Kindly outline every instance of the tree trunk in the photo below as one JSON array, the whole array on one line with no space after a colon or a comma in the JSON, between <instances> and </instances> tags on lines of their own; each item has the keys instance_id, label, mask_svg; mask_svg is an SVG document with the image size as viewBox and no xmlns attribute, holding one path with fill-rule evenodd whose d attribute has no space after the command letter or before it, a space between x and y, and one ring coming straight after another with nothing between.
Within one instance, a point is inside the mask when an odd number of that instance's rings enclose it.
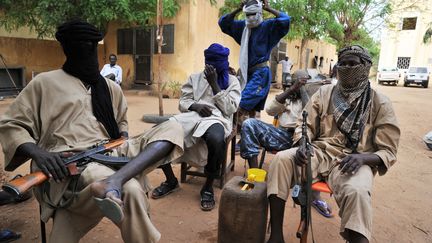
<instances>
[{"instance_id":1,"label":"tree trunk","mask_svg":"<svg viewBox=\"0 0 432 243\"><path fill-rule=\"evenodd\" d=\"M163 0L158 0L157 8L157 32L158 52L158 76L157 87L158 91L159 109L159 116L163 116L164 112L163 111L163 103L161 85L162 87L161 73L161 69L162 61L161 59L163 39L163 24L162 20L163 16Z\"/></svg>"},{"instance_id":2,"label":"tree trunk","mask_svg":"<svg viewBox=\"0 0 432 243\"><path fill-rule=\"evenodd\" d=\"M299 58L300 62L299 69L303 69L307 68L307 63L305 63L306 54L305 52L305 48L308 41L307 39L303 38L301 42L300 49L300 56Z\"/></svg>"},{"instance_id":3,"label":"tree trunk","mask_svg":"<svg viewBox=\"0 0 432 243\"><path fill-rule=\"evenodd\" d=\"M109 38L105 38L106 34L108 33L109 23L106 23L104 26L104 36L105 34L104 39L104 46L103 51L104 49L103 58L104 64L107 63L107 58L106 58L108 54L108 50L107 43L106 43L108 39Z\"/></svg>"}]
</instances>

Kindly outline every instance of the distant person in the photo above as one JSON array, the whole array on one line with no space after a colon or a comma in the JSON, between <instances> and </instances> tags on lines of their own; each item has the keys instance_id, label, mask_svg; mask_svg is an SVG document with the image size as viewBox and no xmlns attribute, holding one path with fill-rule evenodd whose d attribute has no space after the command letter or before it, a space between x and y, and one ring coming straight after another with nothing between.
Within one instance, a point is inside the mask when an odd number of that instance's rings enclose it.
<instances>
[{"instance_id":1,"label":"distant person","mask_svg":"<svg viewBox=\"0 0 432 243\"><path fill-rule=\"evenodd\" d=\"M221 17L219 21L219 25L222 31L233 38L240 46L240 54L239 63L242 77L241 81L247 81L242 91L240 106L240 112L243 114L249 114L250 117L255 117L255 112L263 109L271 84L271 74L268 62L271 51L288 32L290 24L290 17L286 14L273 9L269 5L267 0L262 1L256 0L247 0L242 2L238 8L232 12ZM263 9L274 15L275 18L263 20ZM235 20L236 15L242 11L245 15L245 20Z\"/></svg>"},{"instance_id":2,"label":"distant person","mask_svg":"<svg viewBox=\"0 0 432 243\"><path fill-rule=\"evenodd\" d=\"M105 64L100 73L101 73L101 75L113 81L119 85L121 85L122 79L122 68L118 65L116 64L117 60L117 56L114 54L110 54L109 58L110 62L109 64Z\"/></svg>"},{"instance_id":3,"label":"distant person","mask_svg":"<svg viewBox=\"0 0 432 243\"><path fill-rule=\"evenodd\" d=\"M291 70L293 66L293 62L288 58L290 57L285 57L285 59L279 62L282 64L282 84L284 84L286 82L286 78L291 75Z\"/></svg>"}]
</instances>

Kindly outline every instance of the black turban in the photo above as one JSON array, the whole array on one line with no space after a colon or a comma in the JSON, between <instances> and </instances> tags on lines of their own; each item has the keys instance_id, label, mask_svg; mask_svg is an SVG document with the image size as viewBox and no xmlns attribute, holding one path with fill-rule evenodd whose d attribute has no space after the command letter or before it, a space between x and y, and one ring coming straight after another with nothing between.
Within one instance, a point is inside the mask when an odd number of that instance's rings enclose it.
<instances>
[{"instance_id":1,"label":"black turban","mask_svg":"<svg viewBox=\"0 0 432 243\"><path fill-rule=\"evenodd\" d=\"M91 86L92 106L94 115L98 121L102 123L111 138L115 139L120 137L120 132L114 116L113 106L110 93L107 82L104 77L100 76L97 51L97 42L103 39L102 33L94 26L86 22L79 20L71 20L59 26L55 36L62 46L67 59L63 66L63 70L67 73L81 80L87 86Z\"/></svg>"},{"instance_id":2,"label":"black turban","mask_svg":"<svg viewBox=\"0 0 432 243\"><path fill-rule=\"evenodd\" d=\"M370 64L372 64L372 58L367 50L368 49L366 49L359 45L353 45L341 49L338 53L338 60L341 60L344 56L351 55L357 56L361 59L363 63L367 62Z\"/></svg>"},{"instance_id":3,"label":"black turban","mask_svg":"<svg viewBox=\"0 0 432 243\"><path fill-rule=\"evenodd\" d=\"M87 40L95 42L100 42L103 38L103 34L94 26L86 22L79 20L73 20L64 23L57 27L57 31L55 35L56 39L60 42L63 43L67 41L78 41Z\"/></svg>"}]
</instances>

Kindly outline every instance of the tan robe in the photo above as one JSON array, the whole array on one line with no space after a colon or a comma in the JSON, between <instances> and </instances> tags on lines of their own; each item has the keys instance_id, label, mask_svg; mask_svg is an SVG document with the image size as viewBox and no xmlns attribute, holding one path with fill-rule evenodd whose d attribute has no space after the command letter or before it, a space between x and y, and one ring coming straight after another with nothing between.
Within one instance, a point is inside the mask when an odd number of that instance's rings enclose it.
<instances>
[{"instance_id":1,"label":"tan robe","mask_svg":"<svg viewBox=\"0 0 432 243\"><path fill-rule=\"evenodd\" d=\"M0 140L5 156L5 165L7 169L10 162L28 160L14 155L19 145L29 142L35 143L41 148L50 152L71 151L79 151L84 150L97 143L109 138L108 134L102 124L98 122L92 112L91 97L91 91L87 89L79 79L67 74L61 69L37 75L18 96L0 120ZM53 229L50 238L50 242L78 242L80 238L99 222L103 216L94 203L88 185L93 182L103 179L115 172L111 168L95 163L90 163L83 171L77 182L75 196L72 201L67 200L72 197L72 188L76 183L69 183L70 179L64 183L57 183L51 180L37 187L35 191L36 196L42 207L42 220L47 221L55 213ZM120 227L125 242L155 242L159 240L160 234L150 221L148 214L149 204L145 193L150 190L145 174L148 170L137 179L132 179L123 186L123 199L125 203L125 219ZM182 128L178 123L168 122L158 126L151 130L130 139L113 153L131 157L135 157L148 144L154 141L163 140L169 141L177 145L167 160L171 161L181 156L183 143ZM112 81L106 80L110 91L115 118L119 127L120 131L127 131L128 127L126 112L127 108L126 100L119 86ZM33 162L31 170L39 170Z\"/></svg>"},{"instance_id":2,"label":"tan robe","mask_svg":"<svg viewBox=\"0 0 432 243\"><path fill-rule=\"evenodd\" d=\"M285 104L279 103L275 98L273 100L266 104L265 111L271 116L278 116L279 126L283 128L295 128L297 124L298 119L301 114L302 108L302 103L301 99L293 100L287 98Z\"/></svg>"},{"instance_id":3,"label":"tan robe","mask_svg":"<svg viewBox=\"0 0 432 243\"><path fill-rule=\"evenodd\" d=\"M311 161L314 180L325 179L334 193L334 197L340 209L341 225L340 232L343 237L346 228L360 233L370 240L372 229L372 211L371 198L373 177L377 171L382 176L396 161L396 154L400 136L400 132L390 99L372 89L371 95L372 103L371 112L358 148L358 153L375 154L381 158L384 165L374 168L365 165L354 175L341 175L336 166L336 162L353 151L345 147L346 138L339 130L334 120L330 98L334 85L325 85L316 93L312 96L310 101L305 108L308 113L308 134L314 149L314 156ZM297 147L277 153L271 164L268 175L268 195L276 194L280 199L287 200L289 196L289 189L293 186L294 178L294 160ZM301 126L302 118L300 118L294 138L295 142L301 138Z\"/></svg>"},{"instance_id":4,"label":"tan robe","mask_svg":"<svg viewBox=\"0 0 432 243\"><path fill-rule=\"evenodd\" d=\"M214 94L203 73L198 73L190 76L182 88L182 95L179 101L179 109L182 113L175 116L171 119L181 123L184 130L184 138L185 154L176 162L188 162L195 166L204 166L207 162L207 147L204 141L200 138L212 124L219 123L224 127L225 137L228 137L232 130L232 125L233 115L238 109L241 94L239 80L234 76L229 74L229 85L226 90L222 90L218 93ZM188 110L193 103L206 104L213 108L211 117L201 117L197 112Z\"/></svg>"}]
</instances>

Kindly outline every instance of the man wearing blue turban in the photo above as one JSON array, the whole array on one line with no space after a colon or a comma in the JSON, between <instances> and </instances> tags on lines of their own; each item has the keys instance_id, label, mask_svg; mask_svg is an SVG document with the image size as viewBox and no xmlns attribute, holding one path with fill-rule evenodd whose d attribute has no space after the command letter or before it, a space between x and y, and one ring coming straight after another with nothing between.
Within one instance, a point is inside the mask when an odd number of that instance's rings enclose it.
<instances>
[{"instance_id":1,"label":"man wearing blue turban","mask_svg":"<svg viewBox=\"0 0 432 243\"><path fill-rule=\"evenodd\" d=\"M185 150L185 154L177 161L182 162L187 162L198 167L204 167L204 171L207 177L206 181L200 192L201 198L201 210L208 211L214 208L215 204L213 189L213 181L220 174L221 164L224 158L226 146L225 140L232 131L232 122L233 114L237 111L240 100L240 85L238 79L234 76L229 74L229 64L228 59L229 53L229 49L217 44L212 44L204 51L205 61L205 67L204 71L190 76L187 82L182 88L182 95L179 102L179 109L182 113L171 118L183 125L185 138L184 142ZM161 166L167 180L153 191L152 196L155 199L160 198L178 189L178 181L173 172L171 165L169 163Z\"/></svg>"}]
</instances>

